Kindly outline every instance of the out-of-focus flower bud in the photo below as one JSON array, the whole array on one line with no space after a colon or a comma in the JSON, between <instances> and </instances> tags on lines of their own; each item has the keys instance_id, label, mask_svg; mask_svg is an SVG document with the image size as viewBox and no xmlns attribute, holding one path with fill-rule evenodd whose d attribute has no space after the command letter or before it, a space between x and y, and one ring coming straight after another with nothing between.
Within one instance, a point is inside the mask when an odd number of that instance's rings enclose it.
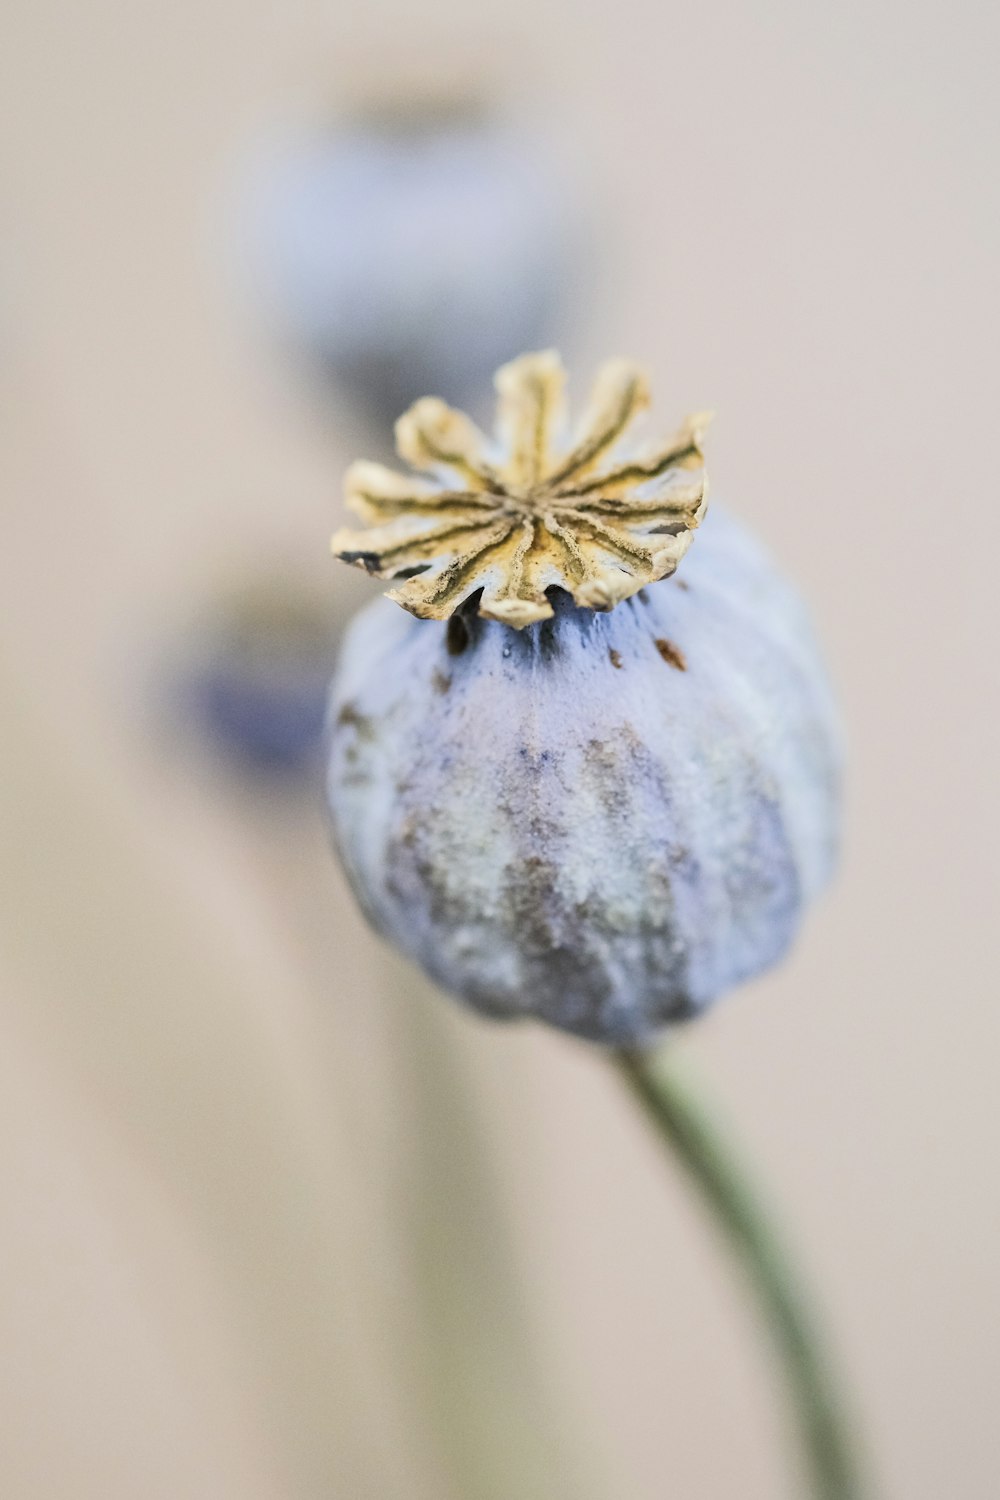
<instances>
[{"instance_id":1,"label":"out-of-focus flower bud","mask_svg":"<svg viewBox=\"0 0 1000 1500\"><path fill-rule=\"evenodd\" d=\"M335 622L309 589L299 588L282 577L252 580L215 602L211 617L200 628L181 677L181 704L187 716L224 755L243 767L286 778L299 776L317 764L320 751L330 653L336 637Z\"/></svg>"},{"instance_id":2,"label":"out-of-focus flower bud","mask_svg":"<svg viewBox=\"0 0 1000 1500\"><path fill-rule=\"evenodd\" d=\"M583 427L568 441L560 435L562 374L554 355L529 356L499 373L502 443L493 449L468 421L424 402L398 424L401 451L434 474L439 488L368 466L350 471L347 490L356 510L380 522L369 532L337 534L334 550L384 576L403 577L394 596L421 620L379 599L362 613L347 636L331 701L328 793L338 848L351 883L372 923L449 991L494 1017L536 1016L578 1035L613 1045L644 1043L662 1026L697 1014L728 988L765 970L787 950L807 904L827 880L836 851L839 747L835 710L803 607L754 538L725 514L712 512L677 577L671 577L705 511L698 418L668 444L637 452L619 447L625 427L646 396L642 375L621 361L604 368Z\"/></svg>"},{"instance_id":3,"label":"out-of-focus flower bud","mask_svg":"<svg viewBox=\"0 0 1000 1500\"><path fill-rule=\"evenodd\" d=\"M566 188L536 137L496 117L484 102L456 93L403 92L375 101L339 127L287 142L257 181L253 236L261 286L280 333L316 360L385 422L427 388L457 400L483 388L497 363L551 336L572 236Z\"/></svg>"}]
</instances>

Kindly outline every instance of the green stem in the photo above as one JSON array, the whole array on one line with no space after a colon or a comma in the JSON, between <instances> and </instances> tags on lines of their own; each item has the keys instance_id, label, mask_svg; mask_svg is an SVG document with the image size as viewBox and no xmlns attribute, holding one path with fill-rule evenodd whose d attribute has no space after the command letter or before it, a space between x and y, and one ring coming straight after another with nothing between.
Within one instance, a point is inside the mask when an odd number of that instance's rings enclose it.
<instances>
[{"instance_id":1,"label":"green stem","mask_svg":"<svg viewBox=\"0 0 1000 1500\"><path fill-rule=\"evenodd\" d=\"M664 1142L671 1148L730 1240L755 1291L782 1364L817 1500L862 1500L864 1492L837 1392L803 1296L784 1250L744 1169L681 1077L672 1059L668 1062L637 1050L614 1054L623 1075Z\"/></svg>"}]
</instances>

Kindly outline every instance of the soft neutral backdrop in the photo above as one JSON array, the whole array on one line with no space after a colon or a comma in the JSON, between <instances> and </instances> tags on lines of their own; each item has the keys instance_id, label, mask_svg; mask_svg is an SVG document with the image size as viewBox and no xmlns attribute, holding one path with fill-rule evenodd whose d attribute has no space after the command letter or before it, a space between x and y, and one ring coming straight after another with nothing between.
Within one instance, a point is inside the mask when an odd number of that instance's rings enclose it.
<instances>
[{"instance_id":1,"label":"soft neutral backdrop","mask_svg":"<svg viewBox=\"0 0 1000 1500\"><path fill-rule=\"evenodd\" d=\"M812 600L842 697L852 744L844 869L785 968L728 1001L681 1041L755 1154L813 1269L887 1497L988 1499L1000 1489L997 902L997 450L1000 225L995 12L974 0L801 4L506 3L460 22L447 4L352 7L299 0L176 0L171 4L11 0L3 22L0 331L3 916L0 920L0 1491L11 1500L575 1497L773 1500L798 1494L759 1334L723 1254L594 1054L535 1028L501 1030L454 1012L379 951L347 899L310 794L268 792L162 735L149 684L176 631L227 571L282 557L349 607L367 588L325 559L352 422L299 389L242 299L229 198L259 138L335 98L385 46L460 46L494 66L511 110L543 132L590 195L594 266L570 344L580 380L604 353L627 352L652 366L661 413L714 406L714 490L764 534Z\"/></svg>"}]
</instances>

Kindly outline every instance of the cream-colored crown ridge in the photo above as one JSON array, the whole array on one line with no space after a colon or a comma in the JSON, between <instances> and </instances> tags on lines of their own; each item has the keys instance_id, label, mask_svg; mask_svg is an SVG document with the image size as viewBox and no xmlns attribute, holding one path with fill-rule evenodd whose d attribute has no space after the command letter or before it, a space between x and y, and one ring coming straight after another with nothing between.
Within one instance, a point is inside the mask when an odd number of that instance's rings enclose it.
<instances>
[{"instance_id":1,"label":"cream-colored crown ridge","mask_svg":"<svg viewBox=\"0 0 1000 1500\"><path fill-rule=\"evenodd\" d=\"M649 383L640 368L620 358L601 366L583 420L571 438L565 435L565 370L554 350L524 355L499 369L494 380L498 395L496 440L492 443L467 416L433 397L419 400L395 424L399 456L431 478L416 478L364 460L350 465L345 478L346 504L369 526L365 531L339 530L332 539L333 554L384 579L404 579L388 596L420 618L445 619L476 593L480 614L519 628L553 615L546 589L561 587L581 606L603 611L675 570L705 512L708 494L701 441L711 413L691 415L671 441L643 449L625 446L624 433L649 403Z\"/></svg>"}]
</instances>

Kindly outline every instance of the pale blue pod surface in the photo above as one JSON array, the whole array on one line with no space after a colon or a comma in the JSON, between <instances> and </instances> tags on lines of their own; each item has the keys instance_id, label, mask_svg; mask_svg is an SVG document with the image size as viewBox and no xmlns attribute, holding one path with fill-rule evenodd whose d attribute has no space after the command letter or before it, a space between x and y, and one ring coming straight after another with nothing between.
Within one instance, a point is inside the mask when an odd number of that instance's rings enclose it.
<instances>
[{"instance_id":1,"label":"pale blue pod surface","mask_svg":"<svg viewBox=\"0 0 1000 1500\"><path fill-rule=\"evenodd\" d=\"M474 617L464 651L449 651L449 624L414 619L385 599L366 608L349 631L331 698L328 791L336 840L350 882L373 925L444 987L480 1011L502 1017L533 1015L581 1036L613 1045L643 1043L667 1023L694 1015L732 986L761 972L784 955L808 903L829 877L836 851L840 752L836 712L804 607L755 538L717 509L707 518L679 572L601 615L557 603L555 618L519 631Z\"/></svg>"}]
</instances>

